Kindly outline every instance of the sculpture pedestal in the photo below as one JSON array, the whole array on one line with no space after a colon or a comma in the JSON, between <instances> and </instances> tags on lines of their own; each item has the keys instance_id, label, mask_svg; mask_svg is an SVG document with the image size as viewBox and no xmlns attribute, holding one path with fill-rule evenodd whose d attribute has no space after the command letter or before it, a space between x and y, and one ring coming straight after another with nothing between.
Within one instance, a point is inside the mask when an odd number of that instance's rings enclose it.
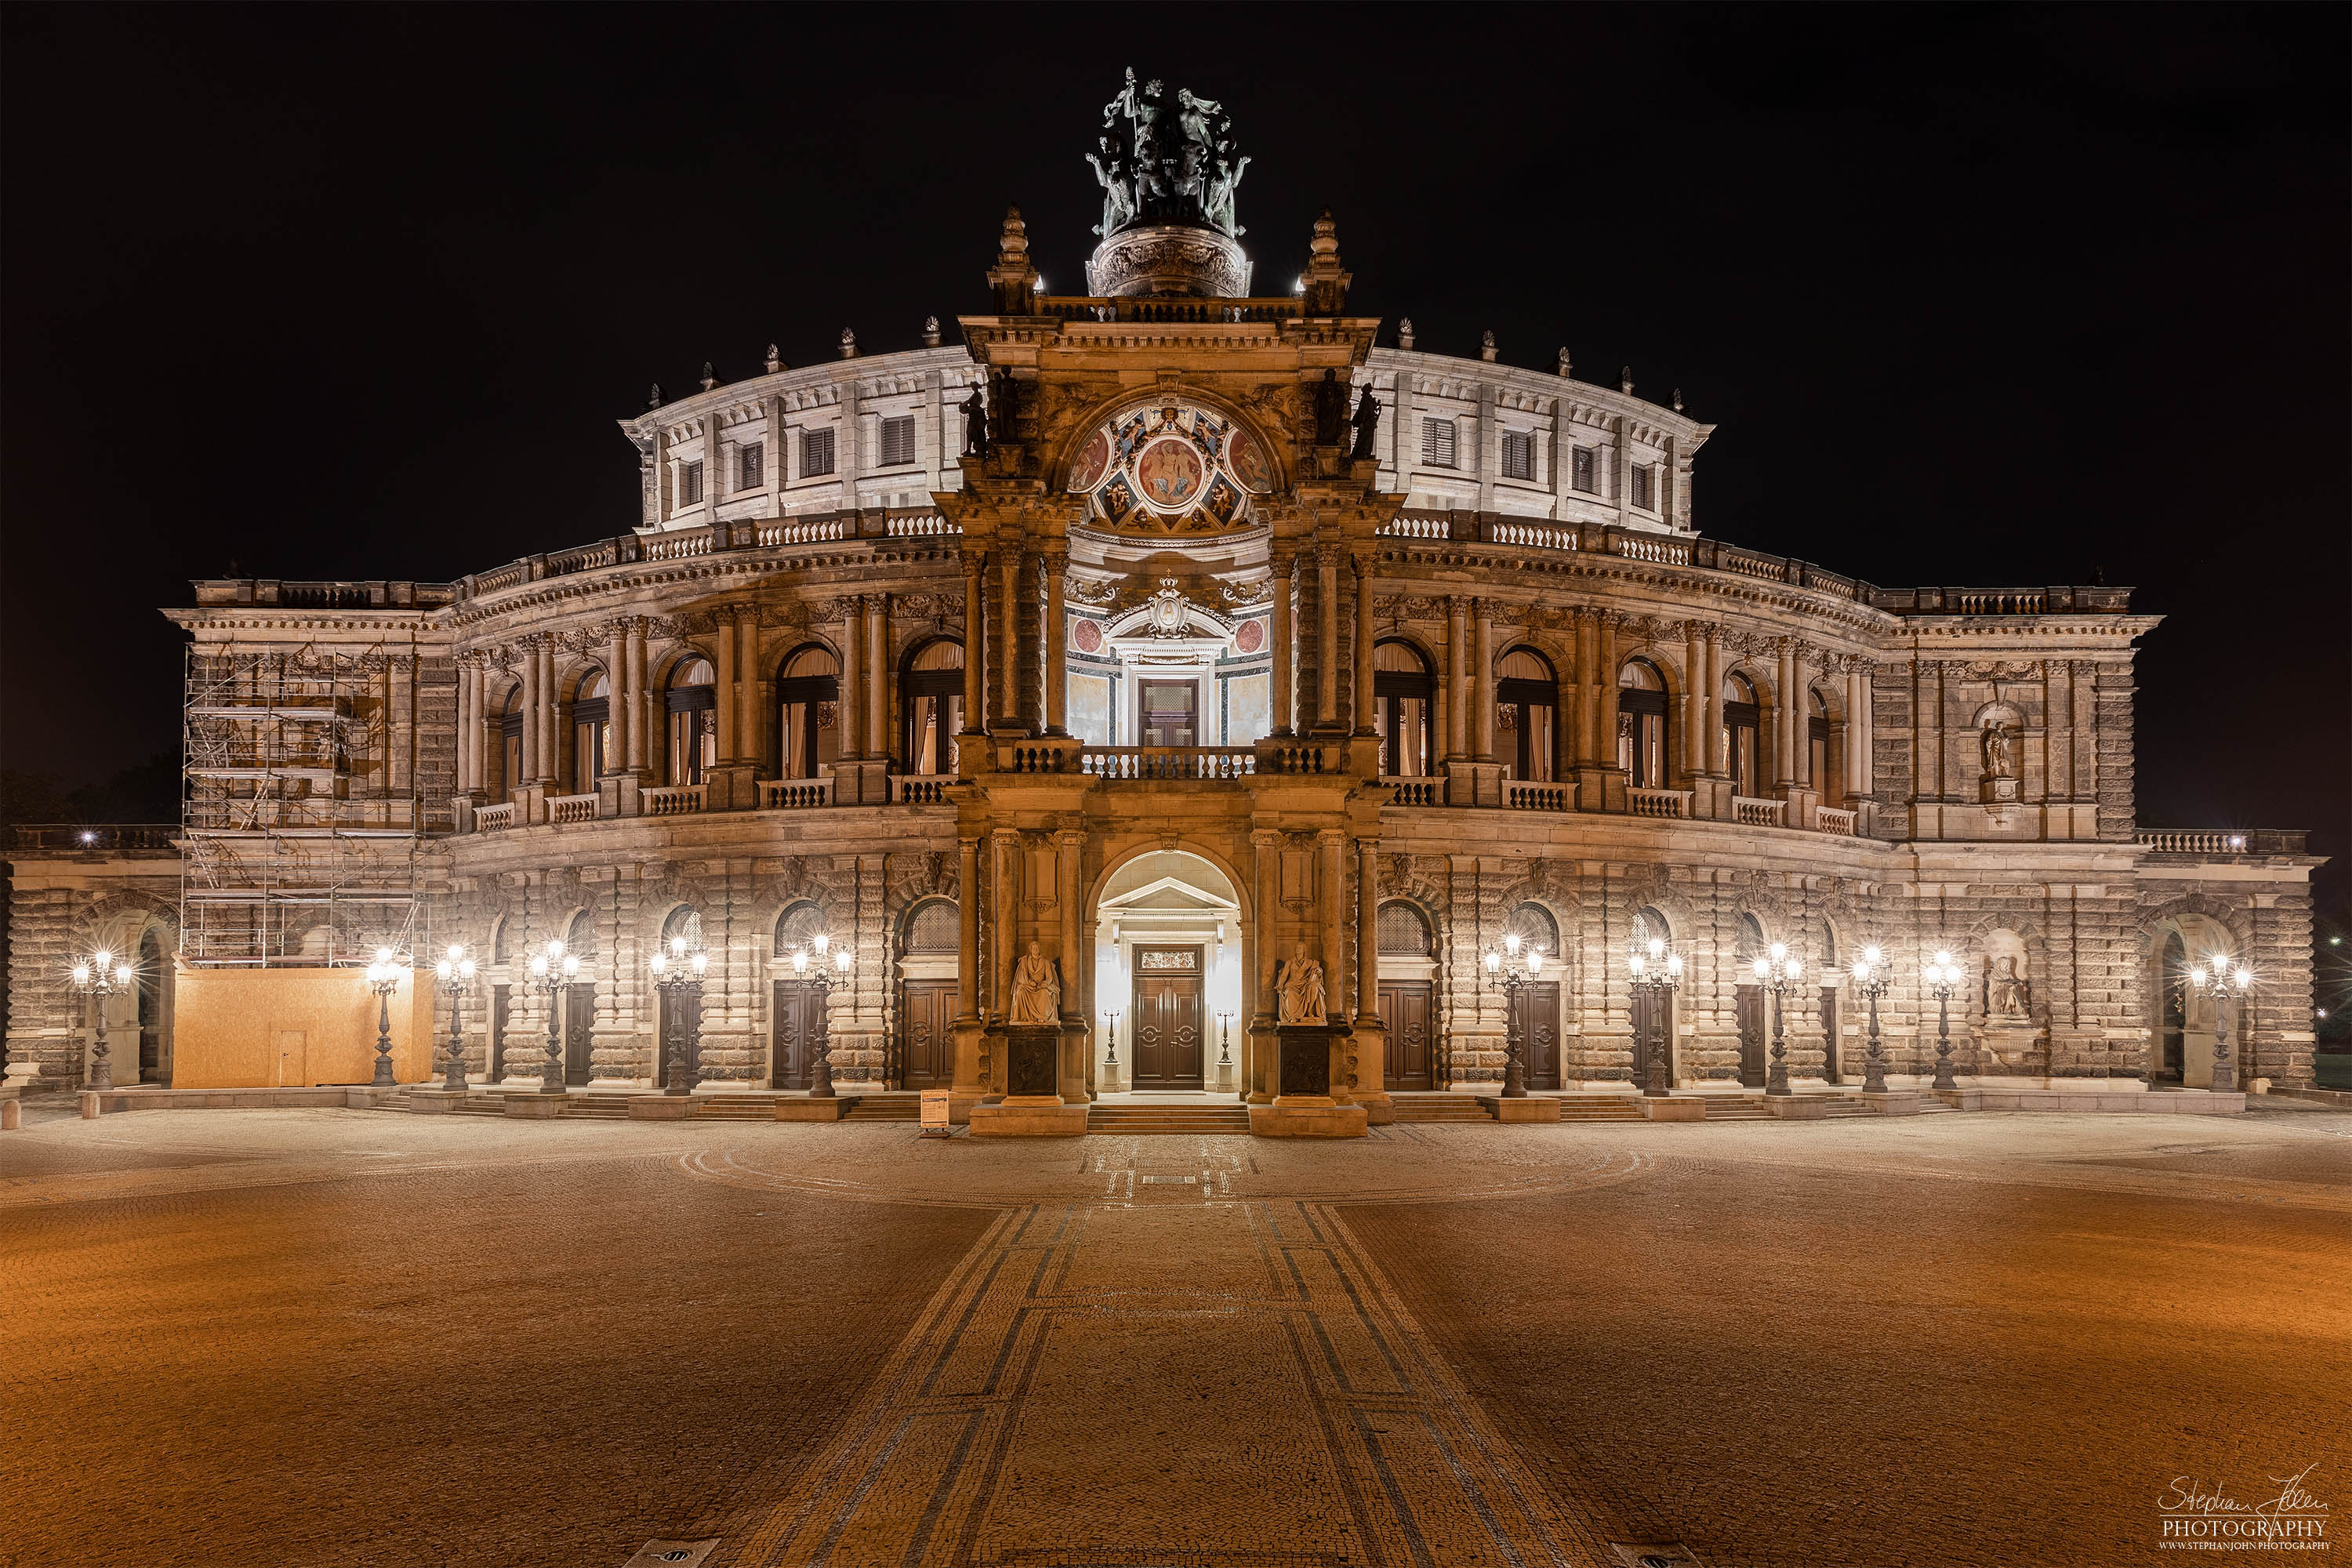
<instances>
[{"instance_id":1,"label":"sculpture pedestal","mask_svg":"<svg viewBox=\"0 0 2352 1568\"><path fill-rule=\"evenodd\" d=\"M1068 1104L1058 1090L1062 1028L1057 1024L1009 1026L1004 1031L1008 1092L1000 1103L972 1105L968 1121L973 1136L1078 1136L1086 1131L1088 1109L1085 1103Z\"/></svg>"},{"instance_id":2,"label":"sculpture pedestal","mask_svg":"<svg viewBox=\"0 0 2352 1568\"><path fill-rule=\"evenodd\" d=\"M1321 1137L1363 1137L1370 1122L1366 1107L1340 1103L1331 1095L1331 1048L1335 1030L1328 1024L1277 1026L1276 1093L1271 1105L1253 1105L1250 1110L1251 1131L1259 1136Z\"/></svg>"},{"instance_id":3,"label":"sculpture pedestal","mask_svg":"<svg viewBox=\"0 0 2352 1568\"><path fill-rule=\"evenodd\" d=\"M1542 1095L1513 1099L1496 1095L1475 1096L1477 1102L1499 1123L1558 1123L1561 1119L1561 1101Z\"/></svg>"}]
</instances>

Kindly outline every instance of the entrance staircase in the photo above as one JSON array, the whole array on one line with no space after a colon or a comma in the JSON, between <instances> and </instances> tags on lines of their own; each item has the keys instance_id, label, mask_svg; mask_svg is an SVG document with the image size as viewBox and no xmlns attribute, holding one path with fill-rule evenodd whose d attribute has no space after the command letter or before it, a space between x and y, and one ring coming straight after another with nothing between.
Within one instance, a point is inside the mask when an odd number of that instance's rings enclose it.
<instances>
[{"instance_id":1,"label":"entrance staircase","mask_svg":"<svg viewBox=\"0 0 2352 1568\"><path fill-rule=\"evenodd\" d=\"M885 1091L860 1093L856 1097L842 1120L866 1121L915 1121L920 1120L920 1094L917 1091Z\"/></svg>"},{"instance_id":2,"label":"entrance staircase","mask_svg":"<svg viewBox=\"0 0 2352 1568\"><path fill-rule=\"evenodd\" d=\"M1641 1121L1646 1120L1635 1097L1622 1093L1596 1092L1592 1093L1567 1093L1557 1096L1561 1107L1560 1118L1563 1122L1614 1121Z\"/></svg>"},{"instance_id":3,"label":"entrance staircase","mask_svg":"<svg viewBox=\"0 0 2352 1568\"><path fill-rule=\"evenodd\" d=\"M1129 1135L1170 1134L1221 1135L1248 1135L1250 1129L1247 1105L1229 1100L1204 1100L1197 1102L1150 1102L1115 1105L1097 1102L1089 1105L1087 1130L1089 1134Z\"/></svg>"},{"instance_id":4,"label":"entrance staircase","mask_svg":"<svg viewBox=\"0 0 2352 1568\"><path fill-rule=\"evenodd\" d=\"M1493 1119L1473 1095L1466 1093L1409 1091L1391 1094L1396 1121L1402 1122L1492 1123Z\"/></svg>"}]
</instances>

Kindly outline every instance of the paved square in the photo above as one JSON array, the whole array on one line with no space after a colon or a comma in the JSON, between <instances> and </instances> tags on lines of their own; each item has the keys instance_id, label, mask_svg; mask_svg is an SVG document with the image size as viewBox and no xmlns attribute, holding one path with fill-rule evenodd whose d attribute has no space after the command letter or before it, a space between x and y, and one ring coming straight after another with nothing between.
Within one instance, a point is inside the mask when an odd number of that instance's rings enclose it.
<instances>
[{"instance_id":1,"label":"paved square","mask_svg":"<svg viewBox=\"0 0 2352 1568\"><path fill-rule=\"evenodd\" d=\"M0 1141L0 1482L12 1500L0 1562L621 1564L649 1541L719 1542L702 1561L718 1564L1613 1563L1611 1542L1683 1542L1709 1564L2135 1563L2159 1559L2159 1495L2179 1476L2252 1502L2314 1461L2306 1489L2343 1509L2352 1375L2341 1330L2352 1296L2352 1115L2275 1109L2237 1119L1978 1115L1824 1123L1398 1127L1337 1147L1202 1137L925 1142L906 1124L528 1122L333 1110L153 1112L37 1124Z\"/></svg>"}]
</instances>

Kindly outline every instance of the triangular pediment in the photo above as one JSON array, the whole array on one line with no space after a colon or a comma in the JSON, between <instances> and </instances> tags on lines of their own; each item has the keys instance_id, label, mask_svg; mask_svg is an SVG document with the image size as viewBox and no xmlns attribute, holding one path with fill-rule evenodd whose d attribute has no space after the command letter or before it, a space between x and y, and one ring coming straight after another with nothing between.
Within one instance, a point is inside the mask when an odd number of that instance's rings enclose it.
<instances>
[{"instance_id":1,"label":"triangular pediment","mask_svg":"<svg viewBox=\"0 0 2352 1568\"><path fill-rule=\"evenodd\" d=\"M1237 907L1234 902L1217 898L1178 878L1167 877L1103 901L1101 908L1106 913L1225 914L1237 914Z\"/></svg>"}]
</instances>

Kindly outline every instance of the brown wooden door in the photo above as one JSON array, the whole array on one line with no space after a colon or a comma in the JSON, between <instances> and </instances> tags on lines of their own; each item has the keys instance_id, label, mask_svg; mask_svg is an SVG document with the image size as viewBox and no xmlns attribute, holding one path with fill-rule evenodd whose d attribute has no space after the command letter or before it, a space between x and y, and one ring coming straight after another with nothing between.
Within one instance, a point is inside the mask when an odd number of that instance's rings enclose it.
<instances>
[{"instance_id":1,"label":"brown wooden door","mask_svg":"<svg viewBox=\"0 0 2352 1568\"><path fill-rule=\"evenodd\" d=\"M567 1086L585 1086L593 1077L593 1028L595 1006L593 987L587 984L574 984L566 992L563 1079Z\"/></svg>"},{"instance_id":2,"label":"brown wooden door","mask_svg":"<svg viewBox=\"0 0 2352 1568\"><path fill-rule=\"evenodd\" d=\"M1133 990L1133 1041L1132 1088L1138 1091L1203 1089L1202 983L1197 949L1181 950L1139 950ZM1157 952L1165 952L1172 964L1180 958L1190 961L1191 972L1152 972L1146 967Z\"/></svg>"},{"instance_id":3,"label":"brown wooden door","mask_svg":"<svg viewBox=\"0 0 2352 1568\"><path fill-rule=\"evenodd\" d=\"M1428 981L1381 981L1379 984L1379 1008L1385 1034L1384 1088L1392 1090L1428 1090L1433 1087L1431 1041L1432 984Z\"/></svg>"},{"instance_id":4,"label":"brown wooden door","mask_svg":"<svg viewBox=\"0 0 2352 1568\"><path fill-rule=\"evenodd\" d=\"M1558 1032L1559 988L1556 982L1537 982L1522 984L1513 994L1509 1025L1518 1043L1524 1087L1532 1089L1559 1089L1561 1085Z\"/></svg>"},{"instance_id":5,"label":"brown wooden door","mask_svg":"<svg viewBox=\"0 0 2352 1568\"><path fill-rule=\"evenodd\" d=\"M774 982L772 1017L771 1087L780 1089L800 1090L809 1089L814 1062L825 1041L826 1018L818 989L803 981L781 979Z\"/></svg>"},{"instance_id":6,"label":"brown wooden door","mask_svg":"<svg viewBox=\"0 0 2352 1568\"><path fill-rule=\"evenodd\" d=\"M1763 1088L1767 1080L1766 996L1762 987L1755 985L1737 986L1737 1018L1740 1048L1740 1082L1744 1087Z\"/></svg>"},{"instance_id":7,"label":"brown wooden door","mask_svg":"<svg viewBox=\"0 0 2352 1568\"><path fill-rule=\"evenodd\" d=\"M689 988L679 988L676 993L663 993L660 1009L659 1053L655 1074L656 1085L667 1088L674 1052L682 1050L687 1070L686 1080L689 1088L698 1081L699 1059L699 995Z\"/></svg>"},{"instance_id":8,"label":"brown wooden door","mask_svg":"<svg viewBox=\"0 0 2352 1568\"><path fill-rule=\"evenodd\" d=\"M1823 1033L1823 1078L1827 1083L1840 1083L1840 1035L1841 1024L1838 991L1824 986L1820 993L1821 1016Z\"/></svg>"},{"instance_id":9,"label":"brown wooden door","mask_svg":"<svg viewBox=\"0 0 2352 1568\"><path fill-rule=\"evenodd\" d=\"M498 984L491 988L491 1008L489 1024L488 1061L488 1072L490 1083L496 1085L505 1075L506 1035L510 1017L511 1005L510 986Z\"/></svg>"},{"instance_id":10,"label":"brown wooden door","mask_svg":"<svg viewBox=\"0 0 2352 1568\"><path fill-rule=\"evenodd\" d=\"M1644 986L1633 989L1631 1015L1633 1036L1633 1076L1635 1085L1646 1087L1649 1080L1650 1057L1654 1048L1663 1056L1666 1084L1671 1088L1673 1079L1673 1058L1670 1037L1671 1009L1664 997Z\"/></svg>"},{"instance_id":11,"label":"brown wooden door","mask_svg":"<svg viewBox=\"0 0 2352 1568\"><path fill-rule=\"evenodd\" d=\"M904 980L899 1017L901 1087L907 1089L951 1088L954 1071L952 1023L956 1013L958 984L957 980Z\"/></svg>"}]
</instances>

